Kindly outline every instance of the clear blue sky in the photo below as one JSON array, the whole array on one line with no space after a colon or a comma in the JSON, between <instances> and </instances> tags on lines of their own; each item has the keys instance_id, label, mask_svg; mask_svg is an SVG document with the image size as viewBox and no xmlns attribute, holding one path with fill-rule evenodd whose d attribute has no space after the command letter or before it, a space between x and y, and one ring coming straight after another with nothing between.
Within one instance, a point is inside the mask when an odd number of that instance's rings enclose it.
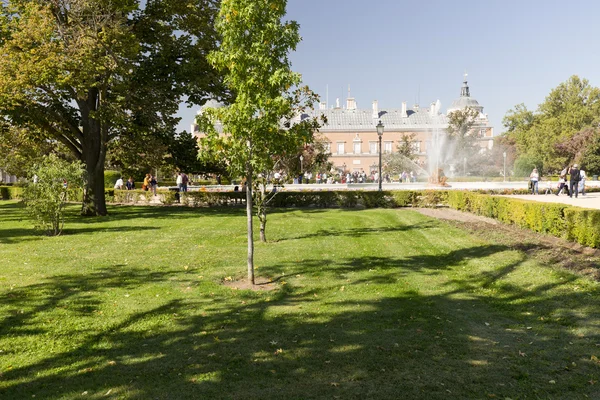
<instances>
[{"instance_id":1,"label":"clear blue sky","mask_svg":"<svg viewBox=\"0 0 600 400\"><path fill-rule=\"evenodd\" d=\"M573 0L568 2L553 0L432 0L426 1L378 0L288 0L288 19L299 22L302 41L291 57L293 70L301 73L305 82L325 100L327 84L329 88L329 105L334 104L337 96L344 105L349 84L359 108L370 108L373 100L378 100L380 109L401 107L402 101L407 101L410 108L418 99L421 107L427 107L437 99L441 100L443 113L460 94L463 72L467 72L472 97L478 100L488 115L497 135L504 131L501 122L506 112L521 102L534 111L553 88L573 75L588 79L593 86L600 86L600 0ZM182 109L179 130L187 130L198 108Z\"/></svg>"}]
</instances>

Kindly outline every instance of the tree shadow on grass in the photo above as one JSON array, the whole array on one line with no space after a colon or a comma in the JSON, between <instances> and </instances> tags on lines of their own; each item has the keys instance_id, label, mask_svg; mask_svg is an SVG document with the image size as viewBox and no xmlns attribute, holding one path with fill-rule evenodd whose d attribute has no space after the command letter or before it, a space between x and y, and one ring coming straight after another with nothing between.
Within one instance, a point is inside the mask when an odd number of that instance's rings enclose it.
<instances>
[{"instance_id":1,"label":"tree shadow on grass","mask_svg":"<svg viewBox=\"0 0 600 400\"><path fill-rule=\"evenodd\" d=\"M170 219L182 220L198 218L206 216L240 216L245 215L245 210L231 207L213 207L209 208L197 207L199 208L185 207L149 206L130 206L125 205L121 206L109 206L107 216L99 217L83 217L74 212L70 213L67 218L67 222L74 222L87 224L104 223L108 221L126 221L138 219L149 219L153 220Z\"/></svg>"},{"instance_id":2,"label":"tree shadow on grass","mask_svg":"<svg viewBox=\"0 0 600 400\"><path fill-rule=\"evenodd\" d=\"M74 339L71 347L26 366L3 370L0 385L5 398L77 398L83 395L138 399L239 399L398 398L429 399L466 398L594 398L600 371L590 356L600 338L597 311L600 307L600 299L575 293L548 293L565 282L542 285L531 291L510 283L502 286L500 296L480 294L477 290L503 278L527 260L525 255L489 274L474 273L448 282L448 289L432 296L401 288L399 281L411 272L439 274L472 259L488 257L506 250L506 246L490 245L459 249L443 254L406 257L367 257L338 260L309 260L298 269L296 265L263 267L271 273L302 273L322 282L309 288L289 282L280 290L266 295L242 291L229 292L215 286L150 307L142 297L138 310L109 325L94 325ZM171 278L171 274L126 270L117 265L90 275L63 275L4 295L0 300L15 309L30 310L4 318L0 326L2 335L53 337L58 334L44 315L52 310L66 306L67 318L75 318L101 306L101 299L93 294L117 288L134 288L147 282L163 284ZM577 311L568 315L568 325L556 317L568 314L567 308ZM586 327L593 334L580 335L575 327Z\"/></svg>"},{"instance_id":3,"label":"tree shadow on grass","mask_svg":"<svg viewBox=\"0 0 600 400\"><path fill-rule=\"evenodd\" d=\"M20 221L24 219L25 215L25 208L22 203L18 202L10 201L11 202L0 201L0 221L4 222L15 221Z\"/></svg>"},{"instance_id":4,"label":"tree shadow on grass","mask_svg":"<svg viewBox=\"0 0 600 400\"><path fill-rule=\"evenodd\" d=\"M7 244L15 244L30 241L40 240L45 237L49 237L43 231L30 228L32 229L0 229L0 243ZM86 234L100 232L116 232L121 233L138 231L157 230L157 227L146 227L134 226L130 227L122 226L120 227L85 228L67 228L63 229L61 236Z\"/></svg>"},{"instance_id":5,"label":"tree shadow on grass","mask_svg":"<svg viewBox=\"0 0 600 400\"><path fill-rule=\"evenodd\" d=\"M408 225L400 225L385 227L361 228L335 229L320 229L313 233L284 238L272 241L275 242L279 242L291 240L297 240L322 237L323 238L335 236L340 236L354 238L370 235L375 235L392 232L401 232L413 230L423 230L433 228L438 228L440 225L433 221L428 221L426 222Z\"/></svg>"}]
</instances>

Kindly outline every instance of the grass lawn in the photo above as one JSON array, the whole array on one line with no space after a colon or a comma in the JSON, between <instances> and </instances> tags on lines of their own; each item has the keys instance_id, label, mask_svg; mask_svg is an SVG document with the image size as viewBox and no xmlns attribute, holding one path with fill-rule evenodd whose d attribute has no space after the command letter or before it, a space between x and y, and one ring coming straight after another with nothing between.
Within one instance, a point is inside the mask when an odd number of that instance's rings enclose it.
<instances>
[{"instance_id":1,"label":"grass lawn","mask_svg":"<svg viewBox=\"0 0 600 400\"><path fill-rule=\"evenodd\" d=\"M450 224L407 209L335 210L284 210L271 212L267 230L268 244L256 244L257 276L273 278L276 288L269 291L234 290L222 282L246 277L245 209L154 207L110 207L108 218L78 219L78 207L72 206L63 236L53 238L36 235L18 202L0 201L0 399L9 399L465 399L600 399L600 284L535 260L529 252L486 240Z\"/></svg>"}]
</instances>

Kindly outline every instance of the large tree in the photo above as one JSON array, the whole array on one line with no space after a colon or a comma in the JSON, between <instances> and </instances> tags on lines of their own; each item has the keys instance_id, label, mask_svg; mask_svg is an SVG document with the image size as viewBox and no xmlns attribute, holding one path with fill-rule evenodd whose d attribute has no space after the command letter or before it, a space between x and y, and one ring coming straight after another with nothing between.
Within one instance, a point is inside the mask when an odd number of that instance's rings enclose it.
<instances>
[{"instance_id":1,"label":"large tree","mask_svg":"<svg viewBox=\"0 0 600 400\"><path fill-rule=\"evenodd\" d=\"M156 125L172 126L178 122L173 116L183 96L191 103L198 104L219 90L218 74L207 65L206 54L216 47L216 36L213 29L213 20L217 10L217 1L211 0L3 0L0 12L0 115L12 125L27 128L37 140L52 139L62 143L85 165L86 175L82 215L106 215L103 173L108 143L122 134L149 135Z\"/></svg>"},{"instance_id":2,"label":"large tree","mask_svg":"<svg viewBox=\"0 0 600 400\"><path fill-rule=\"evenodd\" d=\"M573 156L568 149L557 144L567 142L579 132L590 127L596 127L600 121L600 89L591 86L587 79L581 79L577 76L573 76L552 90L543 103L539 105L536 112L529 111L524 105L519 105L507 113L503 120L503 124L507 128L506 135L515 141L518 152L518 163L531 162L526 160L535 160L538 168L542 167L545 171L561 171Z\"/></svg>"},{"instance_id":3,"label":"large tree","mask_svg":"<svg viewBox=\"0 0 600 400\"><path fill-rule=\"evenodd\" d=\"M245 176L247 186L248 278L254 285L253 196L253 184L258 175L271 173L278 156L293 153L303 144L312 142L314 131L318 125L316 118L303 118L303 114L318 100L316 95L306 87L301 86L301 76L291 70L288 53L295 49L300 40L298 23L292 21L282 22L286 12L287 0L223 0L216 26L222 39L219 50L210 54L209 59L218 71L225 73L225 82L228 88L237 95L234 102L223 108L205 108L198 121L202 129L207 135L204 145L219 159L226 160L231 176Z\"/></svg>"},{"instance_id":4,"label":"large tree","mask_svg":"<svg viewBox=\"0 0 600 400\"><path fill-rule=\"evenodd\" d=\"M478 153L481 148L477 145L478 129L474 129L477 124L477 118L479 115L479 110L467 107L463 109L451 112L448 116L448 126L446 130L448 134L448 141L445 147L450 150L446 155L446 158L442 164L447 164L462 165L465 159L471 158Z\"/></svg>"}]
</instances>

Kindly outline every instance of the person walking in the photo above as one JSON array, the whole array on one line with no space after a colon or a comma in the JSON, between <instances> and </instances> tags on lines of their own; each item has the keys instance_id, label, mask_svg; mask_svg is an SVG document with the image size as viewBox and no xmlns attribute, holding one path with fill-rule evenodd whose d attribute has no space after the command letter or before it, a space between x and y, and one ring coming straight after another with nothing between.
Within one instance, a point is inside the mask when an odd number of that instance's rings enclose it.
<instances>
[{"instance_id":1,"label":"person walking","mask_svg":"<svg viewBox=\"0 0 600 400\"><path fill-rule=\"evenodd\" d=\"M563 190L564 189L568 195L570 194L567 183L566 182L566 174L567 170L565 168L559 177L558 186L558 190L555 196L559 196Z\"/></svg>"},{"instance_id":2,"label":"person walking","mask_svg":"<svg viewBox=\"0 0 600 400\"><path fill-rule=\"evenodd\" d=\"M144 178L142 186L142 190L147 191L149 190L150 186L150 181L151 177L150 174L146 174Z\"/></svg>"},{"instance_id":3,"label":"person walking","mask_svg":"<svg viewBox=\"0 0 600 400\"><path fill-rule=\"evenodd\" d=\"M119 177L116 182L114 186L114 189L122 190L124 185L124 183L122 177Z\"/></svg>"},{"instance_id":4,"label":"person walking","mask_svg":"<svg viewBox=\"0 0 600 400\"><path fill-rule=\"evenodd\" d=\"M574 193L576 199L578 196L578 187L580 179L580 172L577 164L575 164L570 168L569 172L570 178L570 188L569 186L570 194L571 199L573 195Z\"/></svg>"},{"instance_id":5,"label":"person walking","mask_svg":"<svg viewBox=\"0 0 600 400\"><path fill-rule=\"evenodd\" d=\"M533 195L539 195L538 188L539 174L537 168L534 168L530 175L530 182L531 190Z\"/></svg>"},{"instance_id":6,"label":"person walking","mask_svg":"<svg viewBox=\"0 0 600 400\"><path fill-rule=\"evenodd\" d=\"M187 192L189 179L187 175L184 173L182 173L182 190L183 192Z\"/></svg>"},{"instance_id":7,"label":"person walking","mask_svg":"<svg viewBox=\"0 0 600 400\"><path fill-rule=\"evenodd\" d=\"M156 176L152 175L150 175L150 187L154 197L155 196L157 195L157 181Z\"/></svg>"},{"instance_id":8,"label":"person walking","mask_svg":"<svg viewBox=\"0 0 600 400\"><path fill-rule=\"evenodd\" d=\"M179 172L176 178L176 183L178 190L178 192L181 192L182 190L182 174L183 173Z\"/></svg>"},{"instance_id":9,"label":"person walking","mask_svg":"<svg viewBox=\"0 0 600 400\"><path fill-rule=\"evenodd\" d=\"M132 177L129 177L126 183L126 189L129 190L133 190L135 189L135 185L134 181Z\"/></svg>"}]
</instances>

